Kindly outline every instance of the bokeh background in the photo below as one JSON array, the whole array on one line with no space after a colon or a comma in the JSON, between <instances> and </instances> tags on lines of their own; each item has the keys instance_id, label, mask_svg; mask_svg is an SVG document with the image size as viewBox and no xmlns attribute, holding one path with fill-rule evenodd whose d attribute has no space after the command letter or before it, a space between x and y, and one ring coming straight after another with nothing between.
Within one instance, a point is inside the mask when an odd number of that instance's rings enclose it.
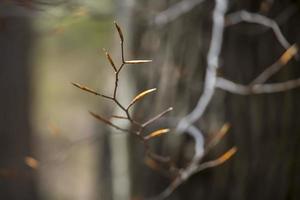
<instances>
[{"instance_id":1,"label":"bokeh background","mask_svg":"<svg viewBox=\"0 0 300 200\"><path fill-rule=\"evenodd\" d=\"M212 13L215 5L214 1L188 0L172 0L168 1L154 0L52 0L1 0L0 8L0 199L7 200L130 200L141 200L157 194L167 187L171 180L145 164L143 146L135 139L100 123L90 116L88 110L108 116L121 113L116 107L108 101L83 92L73 86L72 82L83 84L105 94L111 94L114 86L114 73L105 56L103 48L109 51L116 63L120 63L119 37L112 22L117 21L122 28L125 38L125 57L131 59L153 59L153 63L126 67L120 76L119 99L126 104L138 93L146 89L156 87L157 93L144 99L133 111L134 117L143 121L172 105L175 109L170 116L151 126L149 130L167 126L174 130L176 126L173 122L183 117L194 108L203 90L207 54L211 37ZM281 93L244 96L231 94L218 90L203 117L194 124L202 130L206 139L210 139L212 134L216 133L225 122L229 122L232 128L216 148L206 156L205 160L214 159L231 146L237 146L239 153L223 165L197 174L176 190L168 199L243 200L249 199L295 200L300 199L300 105L300 89L296 89ZM285 50L279 43L270 29L259 25L243 23L225 28L221 54L219 75L247 85L263 70L276 61ZM245 0L241 1L229 0L228 13L243 10L263 15L275 20L290 44L300 44L300 22L299 1L259 0L255 1ZM153 142L150 146L162 155L170 155L179 166L185 167L193 155L193 139L185 135L172 133ZM269 82L279 82L300 77L299 53ZM186 10L184 14L176 15L181 9ZM122 126L129 126L124 122L118 122Z\"/></svg>"},{"instance_id":2,"label":"bokeh background","mask_svg":"<svg viewBox=\"0 0 300 200\"><path fill-rule=\"evenodd\" d=\"M93 120L88 115L88 110L101 110L104 102L92 96L85 95L71 86L71 82L80 82L104 90L109 85L108 81L110 72L103 54L102 47L110 49L113 45L113 34L112 30L113 14L113 3L109 1L86 1L82 2L76 2L55 6L46 6L44 11L39 12L33 22L34 32L38 35L34 42L33 50L33 76L32 87L34 98L33 102L32 125L34 129L37 156L41 163L38 174L38 182L42 199L96 199L99 194L99 185L97 169L99 165L99 143L96 134L100 134Z\"/></svg>"}]
</instances>

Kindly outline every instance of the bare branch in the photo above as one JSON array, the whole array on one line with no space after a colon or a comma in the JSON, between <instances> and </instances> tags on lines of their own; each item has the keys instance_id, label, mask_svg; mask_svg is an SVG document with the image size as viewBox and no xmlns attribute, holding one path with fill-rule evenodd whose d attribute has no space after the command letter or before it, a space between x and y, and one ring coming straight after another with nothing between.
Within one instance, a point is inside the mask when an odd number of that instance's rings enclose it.
<instances>
[{"instance_id":1,"label":"bare branch","mask_svg":"<svg viewBox=\"0 0 300 200\"><path fill-rule=\"evenodd\" d=\"M221 156L215 160L210 161L206 162L203 163L198 166L198 168L192 173L197 173L204 170L205 169L215 167L222 164L232 157L237 151L237 147L233 147L230 149Z\"/></svg>"},{"instance_id":2,"label":"bare branch","mask_svg":"<svg viewBox=\"0 0 300 200\"><path fill-rule=\"evenodd\" d=\"M183 118L177 126L177 132L182 133L184 132L190 135L195 141L195 150L193 158L191 164L186 168L182 169L181 175L176 178L171 184L168 188L167 188L157 197L154 199L163 199L170 195L179 185L183 183L186 179L197 171L199 163L202 159L204 154L204 140L203 135L200 130L192 124L200 118L201 118L208 105L212 98L215 91L217 74L217 69L219 65L219 55L220 55L223 38L224 24L224 16L226 12L228 4L228 0L216 0L215 7L213 13L213 18L212 37L207 58L207 66L205 79L204 84L204 90L202 94L199 99L197 104L193 111Z\"/></svg>"},{"instance_id":3,"label":"bare branch","mask_svg":"<svg viewBox=\"0 0 300 200\"><path fill-rule=\"evenodd\" d=\"M235 147L233 147L230 149L221 156L215 160L205 162L199 165L191 165L183 171L180 172L180 176L177 177L164 191L157 196L153 198L147 199L148 200L161 200L165 199L169 196L183 183L190 177L195 174L206 169L210 168L215 167L222 164L229 159L237 152L237 148Z\"/></svg>"},{"instance_id":4,"label":"bare branch","mask_svg":"<svg viewBox=\"0 0 300 200\"><path fill-rule=\"evenodd\" d=\"M300 87L300 78L283 82L277 83L263 84L245 85L239 84L229 80L222 78L217 78L217 81L216 86L221 89L227 91L231 93L242 95L258 94L271 93L282 92Z\"/></svg>"},{"instance_id":5,"label":"bare branch","mask_svg":"<svg viewBox=\"0 0 300 200\"><path fill-rule=\"evenodd\" d=\"M280 83L266 84L262 84L278 71L298 53L298 49L295 45L291 46L282 33L277 23L273 20L261 15L243 11L237 12L228 16L229 25L237 24L243 21L262 25L271 28L279 42L286 50L280 58L272 65L264 71L250 84L246 86L234 83L232 81L217 77L217 69L219 65L219 57L223 40L224 22L224 16L227 9L228 1L217 0L213 14L213 20L212 37L207 58L207 66L203 92L198 101L197 105L187 116L183 118L177 126L177 132L189 134L195 141L195 152L192 160L188 167L181 169L180 174L162 193L153 199L164 199L170 195L177 187L194 174L202 170L222 164L230 158L236 153L237 149L236 146L232 148L216 160L200 163L204 155L223 138L230 126L226 123L208 145L205 149L203 135L199 129L192 124L201 118L212 98L217 87L223 89L233 92L243 94L253 94L277 92L283 91L300 86L300 79ZM163 25L175 19L186 12L193 7L189 2L197 2L195 1L175 3L175 6L183 6L181 10L175 7L170 8L158 15L155 19L155 25ZM184 7L187 4L192 7Z\"/></svg>"},{"instance_id":6,"label":"bare branch","mask_svg":"<svg viewBox=\"0 0 300 200\"><path fill-rule=\"evenodd\" d=\"M277 72L284 66L296 55L298 51L298 47L294 44L285 51L278 60L264 71L256 78L251 82L252 86L254 84L263 83L267 81L271 76Z\"/></svg>"},{"instance_id":7,"label":"bare branch","mask_svg":"<svg viewBox=\"0 0 300 200\"><path fill-rule=\"evenodd\" d=\"M153 60L133 60L125 61L124 54L124 38L123 33L119 25L115 22L115 26L118 32L120 38L121 54L121 64L117 67L113 61L109 53L104 50L107 58L115 73L115 85L113 91L113 96L111 97L97 93L97 92L89 88L76 83L71 83L76 87L87 92L100 96L107 98L113 101L117 107L118 107L123 111L126 116L122 115L114 115L110 117L118 119L128 120L133 130L131 130L120 127L109 120L93 112L89 112L93 117L102 122L118 130L129 133L137 137L139 141L143 144L146 154L154 160L158 162L170 165L174 165L169 157L161 156L151 151L150 146L148 143L150 139L158 137L170 131L168 128L162 129L155 131L144 137L142 133L144 130L144 126L145 126L153 122L168 112L172 110L172 108L170 108L144 123L144 125L132 118L131 114L129 112L130 107L147 95L157 90L154 88L142 92L135 97L133 99L130 104L126 107L119 101L118 97L119 79L119 75L124 66L130 64L139 64L148 63Z\"/></svg>"},{"instance_id":8,"label":"bare branch","mask_svg":"<svg viewBox=\"0 0 300 200\"><path fill-rule=\"evenodd\" d=\"M111 118L122 119L128 119L128 118L124 116L112 115Z\"/></svg>"},{"instance_id":9,"label":"bare branch","mask_svg":"<svg viewBox=\"0 0 300 200\"><path fill-rule=\"evenodd\" d=\"M163 26L175 20L181 16L189 12L198 5L203 2L205 1L203 0L183 0L179 2L158 14L154 19L154 24L158 26Z\"/></svg>"},{"instance_id":10,"label":"bare branch","mask_svg":"<svg viewBox=\"0 0 300 200\"><path fill-rule=\"evenodd\" d=\"M130 130L122 128L114 124L107 119L90 111L88 112L95 118L102 122L103 122L108 125L117 129L118 130L125 132L130 132Z\"/></svg>"},{"instance_id":11,"label":"bare branch","mask_svg":"<svg viewBox=\"0 0 300 200\"><path fill-rule=\"evenodd\" d=\"M166 114L173 110L173 108L171 107L169 108L157 115L146 122L142 124L142 127L145 127L150 124L157 120Z\"/></svg>"},{"instance_id":12,"label":"bare branch","mask_svg":"<svg viewBox=\"0 0 300 200\"><path fill-rule=\"evenodd\" d=\"M151 151L149 143L150 139L158 137L169 132L171 130L167 128L160 129L151 133L146 136L143 136L144 127L154 122L172 110L172 108L169 108L142 124L134 120L131 116L129 112L130 107L147 95L155 91L157 88L150 89L142 92L135 97L133 99L127 108L121 104L117 97L118 91L119 72L120 72L126 64L138 64L151 62L151 60L135 60L125 61L124 56L124 40L121 28L115 23L116 28L119 34L120 39L122 62L118 69L107 52L106 55L115 72L115 85L113 95L113 97L105 97L112 100L127 116L112 116L112 118L124 119L129 121L133 128L133 131L122 128L114 124L109 120L92 112L89 113L98 120L112 127L127 133L131 133L137 137L143 144L146 152L148 156L159 163L167 164L170 168L175 169L177 177L166 190L159 195L158 199L162 199L168 196L181 184L191 176L200 170L201 170L221 164L230 158L235 153L236 149L235 147L216 160L200 164L206 151L204 147L204 138L200 129L192 124L202 116L214 94L217 82L217 71L223 38L224 22L224 18L227 8L228 0L216 0L216 4L213 13L213 19L212 38L207 58L207 65L204 90L198 101L197 105L193 111L180 121L177 127L177 132L183 132L191 136L194 140L194 155L189 165L185 168L178 170L170 158L159 155ZM210 146L215 145L225 134L227 132L228 126L225 125L220 131L220 132L212 142ZM73 84L77 87L85 91L98 95L100 95L93 90L78 84Z\"/></svg>"},{"instance_id":13,"label":"bare branch","mask_svg":"<svg viewBox=\"0 0 300 200\"><path fill-rule=\"evenodd\" d=\"M203 134L199 129L192 125L190 125L186 130L188 135L189 135L193 138L195 142L194 147L194 151L193 162L199 159L202 158L202 157L204 153L204 139Z\"/></svg>"},{"instance_id":14,"label":"bare branch","mask_svg":"<svg viewBox=\"0 0 300 200\"><path fill-rule=\"evenodd\" d=\"M180 178L181 182L182 182L186 181L188 178L194 174L199 172L205 169L214 167L219 165L222 164L229 159L236 153L237 149L236 147L233 147L230 149L221 156L215 160L205 162L199 165L194 163L191 163L183 172L182 170Z\"/></svg>"},{"instance_id":15,"label":"bare branch","mask_svg":"<svg viewBox=\"0 0 300 200\"><path fill-rule=\"evenodd\" d=\"M280 57L277 61L265 70L248 85L243 85L221 77L217 78L216 86L221 89L225 90L232 93L243 95L257 94L270 93L282 92L299 87L300 85L300 78L283 82L275 83L270 83L264 84L270 77L276 73L290 61L296 55L298 51L298 47L294 44L287 49Z\"/></svg>"},{"instance_id":16,"label":"bare branch","mask_svg":"<svg viewBox=\"0 0 300 200\"><path fill-rule=\"evenodd\" d=\"M95 95L100 96L104 98L106 98L112 100L113 100L113 98L106 95L101 94L92 89L89 88L80 84L76 83L71 83L72 85L82 90Z\"/></svg>"},{"instance_id":17,"label":"bare branch","mask_svg":"<svg viewBox=\"0 0 300 200\"><path fill-rule=\"evenodd\" d=\"M215 86L217 73L216 73L219 62L219 57L221 49L223 39L224 23L224 16L226 12L227 8L228 0L216 0L216 5L213 14L213 18L212 37L207 58L207 66L203 93L200 97L196 106L193 111L181 120L177 127L178 132L182 132L187 129L187 127L196 121L202 116L213 96L215 90Z\"/></svg>"},{"instance_id":18,"label":"bare branch","mask_svg":"<svg viewBox=\"0 0 300 200\"><path fill-rule=\"evenodd\" d=\"M291 46L281 31L278 25L274 20L262 15L255 13L253 13L243 10L228 15L227 17L228 23L227 25L234 25L241 22L245 21L246 22L259 24L270 28L272 29L276 37L282 46L286 49L287 49Z\"/></svg>"}]
</instances>

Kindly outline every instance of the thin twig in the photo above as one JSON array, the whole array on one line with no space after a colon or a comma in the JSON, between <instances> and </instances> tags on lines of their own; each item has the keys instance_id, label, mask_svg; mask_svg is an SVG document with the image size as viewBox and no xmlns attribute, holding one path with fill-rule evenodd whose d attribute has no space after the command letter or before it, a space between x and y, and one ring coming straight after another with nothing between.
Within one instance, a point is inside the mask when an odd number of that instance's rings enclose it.
<instances>
[{"instance_id":1,"label":"thin twig","mask_svg":"<svg viewBox=\"0 0 300 200\"><path fill-rule=\"evenodd\" d=\"M113 100L113 98L106 95L101 94L92 89L89 88L80 84L76 83L71 83L72 85L82 90L95 95L98 96L100 96L107 99Z\"/></svg>"},{"instance_id":2,"label":"thin twig","mask_svg":"<svg viewBox=\"0 0 300 200\"><path fill-rule=\"evenodd\" d=\"M126 115L126 117L124 116L112 115L111 118L122 119L128 120L126 119L128 119Z\"/></svg>"},{"instance_id":3,"label":"thin twig","mask_svg":"<svg viewBox=\"0 0 300 200\"><path fill-rule=\"evenodd\" d=\"M173 108L171 107L169 108L164 111L160 113L154 117L150 119L146 122L142 124L142 127L145 127L157 120L159 119L166 114L173 110Z\"/></svg>"},{"instance_id":4,"label":"thin twig","mask_svg":"<svg viewBox=\"0 0 300 200\"><path fill-rule=\"evenodd\" d=\"M296 88L300 86L300 78L292 80L276 83L265 83L270 77L276 73L290 61L298 52L298 48L296 44L294 44L287 49L274 64L273 64L256 77L251 83L247 85L243 85L221 77L217 78L216 86L219 88L232 93L243 95L257 94L270 93L282 92Z\"/></svg>"},{"instance_id":5,"label":"thin twig","mask_svg":"<svg viewBox=\"0 0 300 200\"><path fill-rule=\"evenodd\" d=\"M125 132L131 132L130 130L122 128L114 124L107 119L102 117L101 116L90 111L89 112L92 116L100 121L101 121L108 125L117 129L118 130Z\"/></svg>"},{"instance_id":6,"label":"thin twig","mask_svg":"<svg viewBox=\"0 0 300 200\"><path fill-rule=\"evenodd\" d=\"M192 173L197 173L204 170L205 169L215 167L222 164L233 156L237 151L237 147L233 147L226 152L220 157L215 160L210 161L202 163L202 164L198 166L198 168Z\"/></svg>"},{"instance_id":7,"label":"thin twig","mask_svg":"<svg viewBox=\"0 0 300 200\"><path fill-rule=\"evenodd\" d=\"M283 67L297 54L298 50L298 48L296 44L294 44L286 50L276 62L269 67L253 80L250 84L252 85L266 82L269 78L277 72Z\"/></svg>"}]
</instances>

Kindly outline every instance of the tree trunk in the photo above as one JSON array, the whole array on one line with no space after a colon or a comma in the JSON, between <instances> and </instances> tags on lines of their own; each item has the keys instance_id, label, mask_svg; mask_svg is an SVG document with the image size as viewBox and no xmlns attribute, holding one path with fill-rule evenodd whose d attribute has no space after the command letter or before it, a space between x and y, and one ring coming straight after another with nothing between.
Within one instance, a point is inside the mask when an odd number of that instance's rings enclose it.
<instances>
[{"instance_id":1,"label":"tree trunk","mask_svg":"<svg viewBox=\"0 0 300 200\"><path fill-rule=\"evenodd\" d=\"M32 135L30 127L30 64L32 37L31 21L28 17L14 16L1 16L0 12L0 89L1 93L0 104L0 116L1 120L0 127L0 180L0 199L11 200L33 200L37 199L36 184L35 180L36 172L24 163L24 157L32 155Z\"/></svg>"}]
</instances>

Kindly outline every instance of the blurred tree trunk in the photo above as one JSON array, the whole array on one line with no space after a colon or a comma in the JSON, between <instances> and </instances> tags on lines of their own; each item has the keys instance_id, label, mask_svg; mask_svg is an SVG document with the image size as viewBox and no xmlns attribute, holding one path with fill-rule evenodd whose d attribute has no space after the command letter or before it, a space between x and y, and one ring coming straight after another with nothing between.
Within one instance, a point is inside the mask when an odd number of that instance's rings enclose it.
<instances>
[{"instance_id":1,"label":"blurred tree trunk","mask_svg":"<svg viewBox=\"0 0 300 200\"><path fill-rule=\"evenodd\" d=\"M32 40L33 40L31 22L30 18L23 16L18 16L19 13L7 13L8 15L0 13L0 89L1 93L0 104L0 119L1 117L0 129L0 199L7 200L33 200L37 199L36 183L35 180L36 172L24 163L24 157L32 155L32 135L30 127L30 63ZM2 3L0 3L1 10L3 11Z\"/></svg>"},{"instance_id":2,"label":"blurred tree trunk","mask_svg":"<svg viewBox=\"0 0 300 200\"><path fill-rule=\"evenodd\" d=\"M210 154L209 158L214 158L224 150L233 145L237 146L239 150L235 158L216 168L207 170L193 177L178 189L169 199L199 199L212 200L273 199L277 200L290 199L295 200L300 198L300 171L299 123L300 115L300 95L299 88L291 91L276 94L249 96L238 96L218 91L203 118L198 122L206 135L218 129L223 122L227 121L232 124L232 130L216 151ZM155 98L148 101L136 109L136 115L144 119L169 106L175 106L174 116L181 116L193 109L201 93L206 62L206 57L211 35L211 15L214 5L211 1L202 3L180 18L160 28L153 26L149 23L158 10L164 10L176 1L167 2L143 0L136 2L131 19L131 29L133 33L131 40L132 53L135 58L151 58L155 61L149 68L145 67L134 71L139 91L144 89L158 86L158 93ZM220 73L231 80L242 83L248 83L267 67L277 60L284 50L279 44L271 30L256 25L242 24L226 28L221 59L222 68ZM143 156L140 145L131 144L133 197L156 195L167 186L169 180L148 169L143 164ZM192 145L190 139L172 135L164 140L156 141L155 145L156 150L164 154L171 154L180 163L186 162ZM300 12L293 12L291 17L280 24L284 34L291 43L299 43L300 25ZM300 76L299 61L293 60L277 75L272 78L271 82L283 81ZM256 13L260 9L261 1L245 1L230 2L230 12L246 9ZM274 19L284 12L288 6L294 6L290 1L283 2L275 1L267 15ZM139 109L145 110L140 113Z\"/></svg>"}]
</instances>

